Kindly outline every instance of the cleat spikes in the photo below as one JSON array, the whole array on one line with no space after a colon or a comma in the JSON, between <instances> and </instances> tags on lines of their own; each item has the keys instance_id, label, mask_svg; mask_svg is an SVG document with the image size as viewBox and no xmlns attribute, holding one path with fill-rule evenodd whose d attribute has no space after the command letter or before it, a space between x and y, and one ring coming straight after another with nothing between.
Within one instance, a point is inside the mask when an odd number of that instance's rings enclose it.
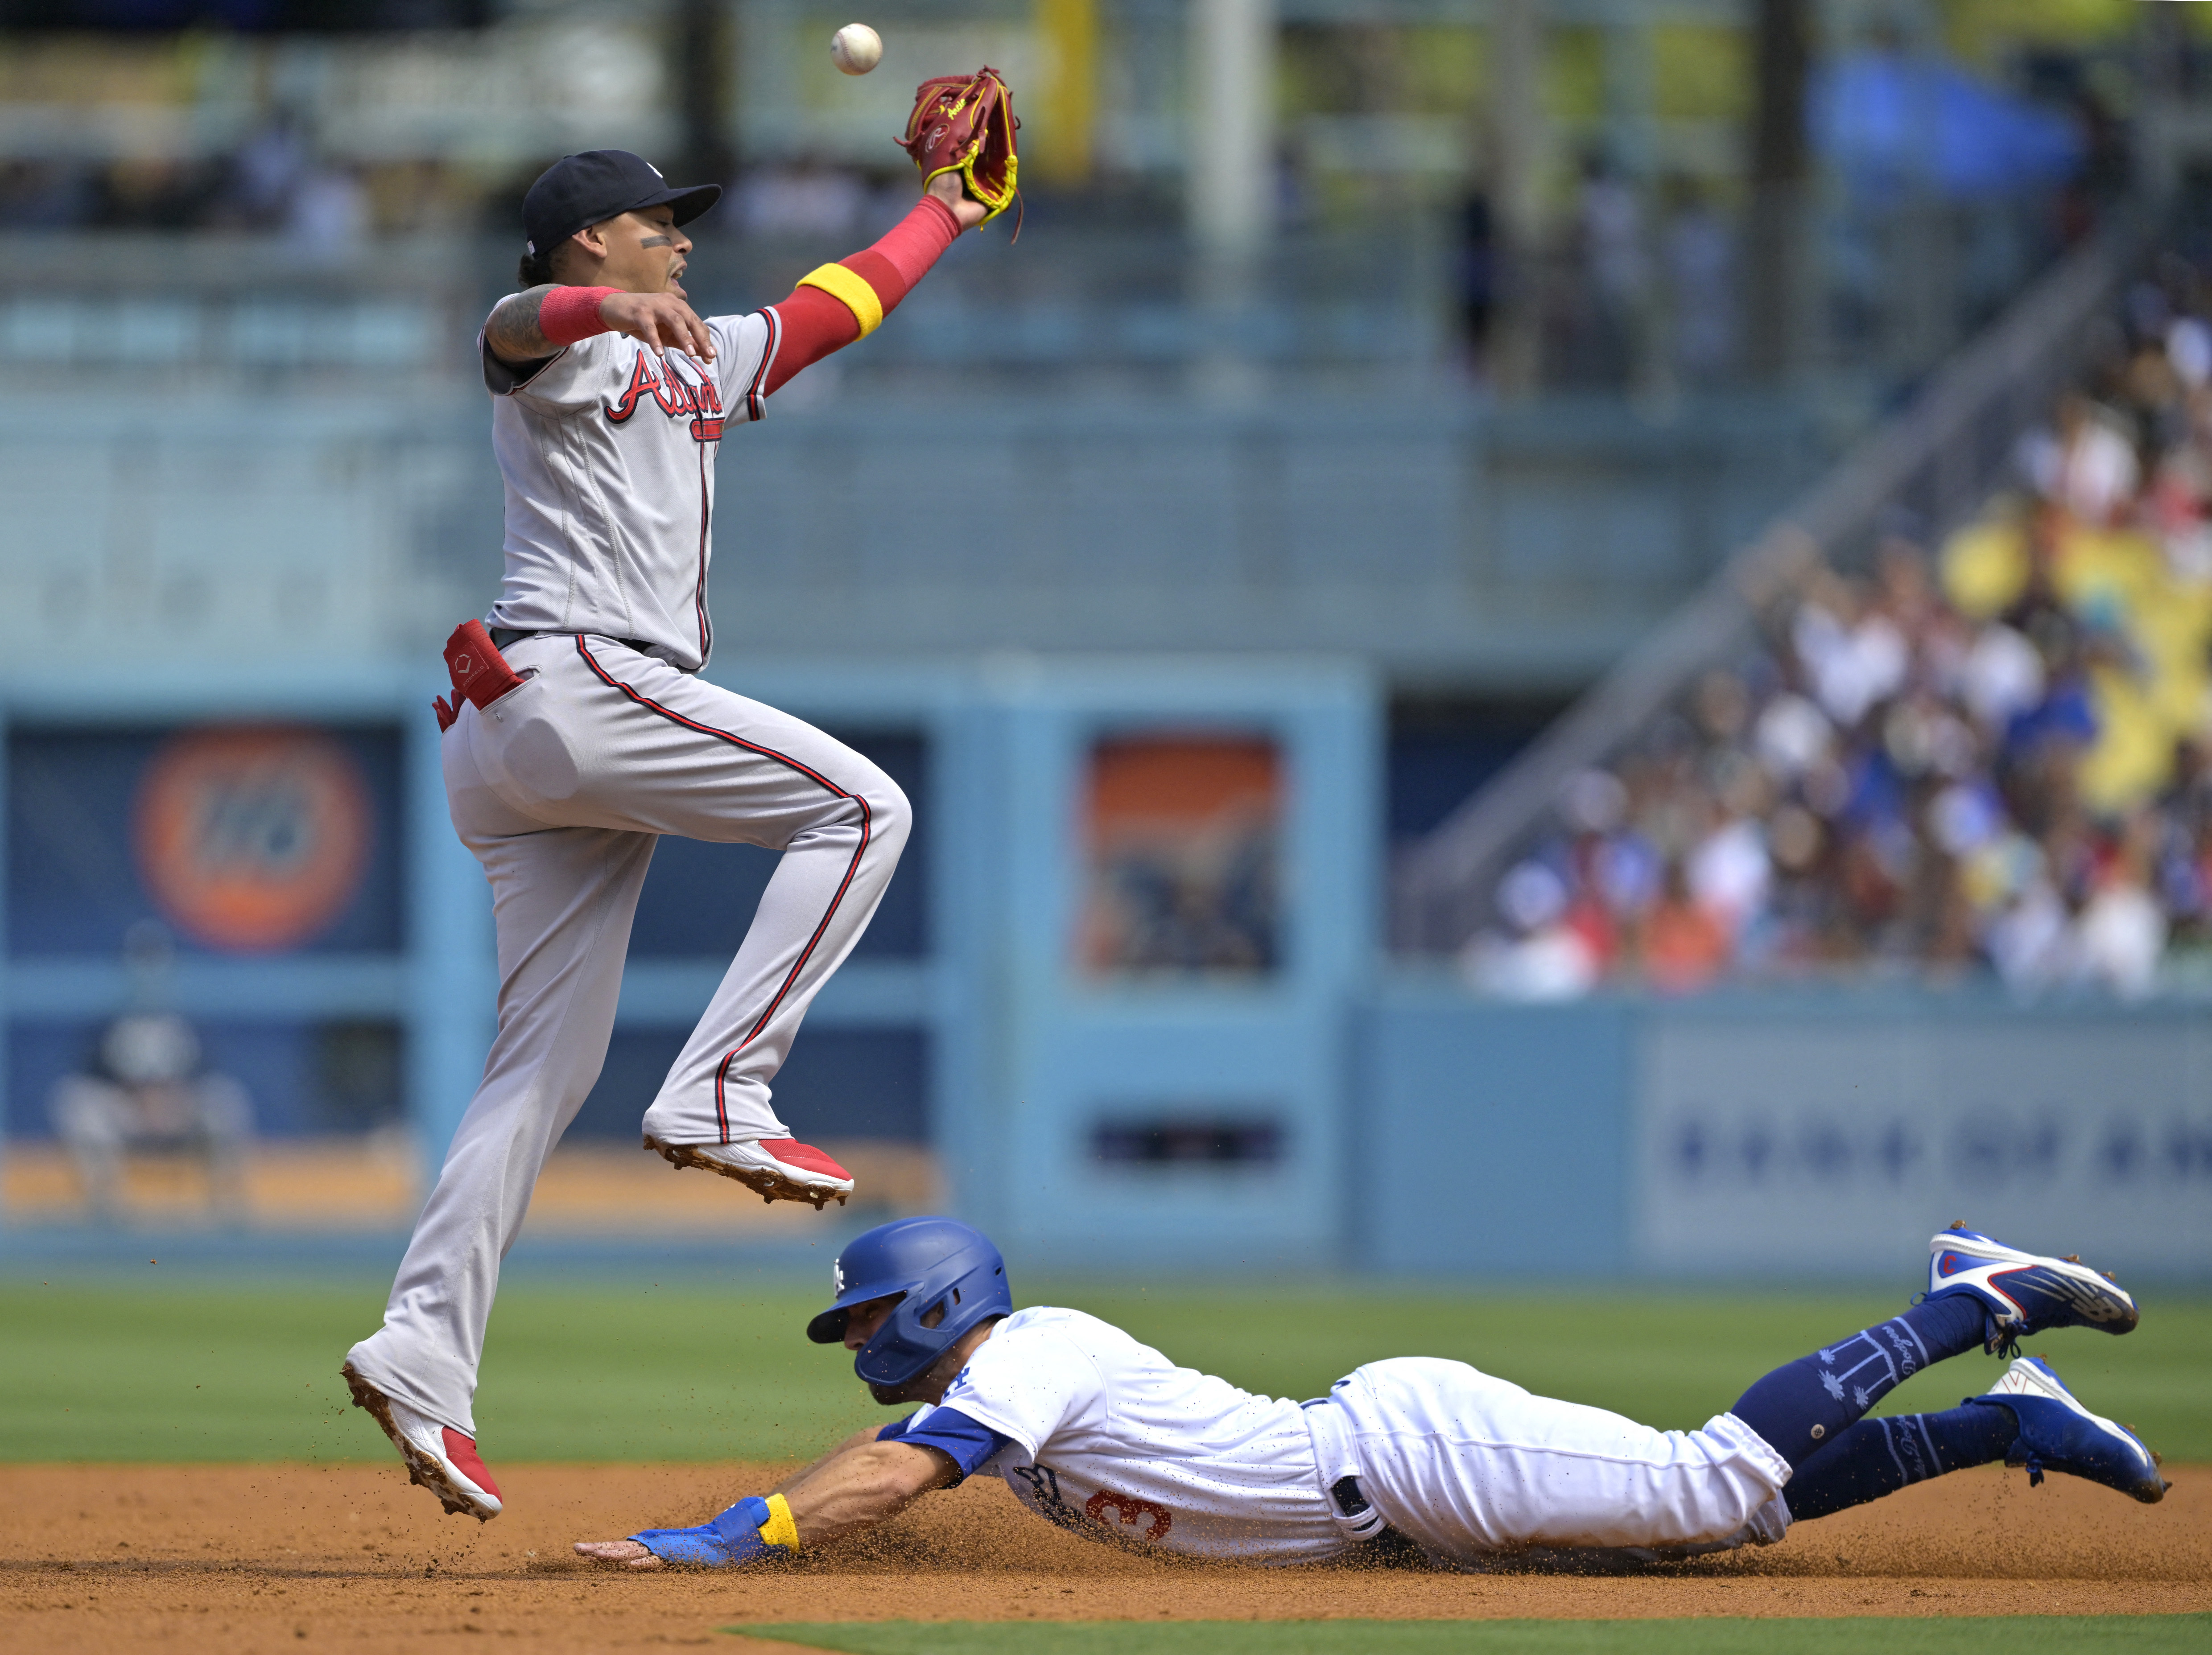
<instances>
[{"instance_id":1,"label":"cleat spikes","mask_svg":"<svg viewBox=\"0 0 2212 1655\"><path fill-rule=\"evenodd\" d=\"M474 1442L449 1428L440 1432L420 1416L409 1411L362 1378L348 1361L340 1371L350 1391L352 1405L367 1411L399 1452L411 1486L422 1486L438 1498L446 1513L474 1516L482 1523L500 1513L501 1502L495 1485L478 1460L472 1471L465 1471L450 1458L459 1443L474 1458ZM407 1421L398 1416L406 1410Z\"/></svg>"},{"instance_id":2,"label":"cleat spikes","mask_svg":"<svg viewBox=\"0 0 2212 1655\"><path fill-rule=\"evenodd\" d=\"M695 1167L732 1179L760 1196L765 1205L783 1200L808 1203L819 1211L830 1194L842 1197L851 1191L850 1175L819 1149L787 1139L763 1141L740 1140L728 1144L674 1144L647 1136L643 1147L664 1157L675 1169Z\"/></svg>"}]
</instances>

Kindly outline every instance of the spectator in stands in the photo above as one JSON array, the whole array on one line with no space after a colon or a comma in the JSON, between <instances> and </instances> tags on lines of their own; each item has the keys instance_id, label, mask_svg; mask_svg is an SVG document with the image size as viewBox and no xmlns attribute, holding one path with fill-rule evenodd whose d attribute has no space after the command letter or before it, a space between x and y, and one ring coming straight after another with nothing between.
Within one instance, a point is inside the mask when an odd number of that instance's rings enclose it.
<instances>
[{"instance_id":1,"label":"spectator in stands","mask_svg":"<svg viewBox=\"0 0 2212 1655\"><path fill-rule=\"evenodd\" d=\"M1500 248L1491 197L1486 188L1478 184L1462 197L1458 214L1459 239L1454 274L1462 330L1470 370L1479 380L1487 380L1490 337L1498 300Z\"/></svg>"},{"instance_id":2,"label":"spectator in stands","mask_svg":"<svg viewBox=\"0 0 2212 1655\"><path fill-rule=\"evenodd\" d=\"M2150 991L2181 951L2212 946L2212 335L2199 276L2177 263L2127 299L2124 348L2109 355L2019 451L2021 482L1929 558L1903 530L1884 538L1866 574L1818 566L1767 621L1760 646L1726 669L1711 671L1611 769L1580 777L1562 798L1554 832L1507 874L1494 897L1499 924L1471 944L1465 963L1474 981L1499 994L1553 998L1618 979L1681 991L1717 980L1845 968L1946 973L1986 968L2016 987L2092 985L2129 996Z\"/></svg>"},{"instance_id":3,"label":"spectator in stands","mask_svg":"<svg viewBox=\"0 0 2212 1655\"><path fill-rule=\"evenodd\" d=\"M370 227L368 195L356 169L327 163L310 168L300 180L289 203L284 225L287 239L303 253L319 261L336 264L355 254L368 238Z\"/></svg>"},{"instance_id":4,"label":"spectator in stands","mask_svg":"<svg viewBox=\"0 0 2212 1655\"><path fill-rule=\"evenodd\" d=\"M45 230L72 228L86 221L92 215L96 197L95 178L91 167L74 161L15 158L0 161L0 216L15 230Z\"/></svg>"},{"instance_id":5,"label":"spectator in stands","mask_svg":"<svg viewBox=\"0 0 2212 1655\"><path fill-rule=\"evenodd\" d=\"M1644 367L1653 278L1640 189L1598 149L1585 155L1571 219L1572 280L1555 297L1565 313L1553 315L1563 375L1583 383L1616 385L1626 383Z\"/></svg>"},{"instance_id":6,"label":"spectator in stands","mask_svg":"<svg viewBox=\"0 0 2212 1655\"><path fill-rule=\"evenodd\" d=\"M107 165L98 175L87 205L88 222L104 228L172 231L198 228L208 221L221 190L220 169L211 165L173 158L122 160Z\"/></svg>"},{"instance_id":7,"label":"spectator in stands","mask_svg":"<svg viewBox=\"0 0 2212 1655\"><path fill-rule=\"evenodd\" d=\"M135 1011L117 1018L106 1027L84 1071L62 1079L49 1100L52 1125L76 1165L88 1206L95 1215L112 1215L120 1208L125 1156L134 1152L191 1156L205 1167L210 1208L230 1215L243 1211L243 1161L252 1137L252 1112L245 1090L234 1078L206 1069L198 1037L187 1021L173 1013Z\"/></svg>"},{"instance_id":8,"label":"spectator in stands","mask_svg":"<svg viewBox=\"0 0 2212 1655\"><path fill-rule=\"evenodd\" d=\"M1661 193L1668 206L1662 247L1670 327L1671 369L1684 381L1693 385L1711 385L1724 379L1734 361L1736 330L1734 236L1729 222L1700 183L1683 174L1668 179Z\"/></svg>"},{"instance_id":9,"label":"spectator in stands","mask_svg":"<svg viewBox=\"0 0 2212 1655\"><path fill-rule=\"evenodd\" d=\"M125 1158L135 1152L191 1157L204 1167L210 1209L229 1216L244 1211L244 1161L252 1137L252 1113L246 1091L234 1078L208 1069L198 1034L183 1016L160 1009L175 955L167 928L151 919L132 925L124 939L123 961L131 981L134 1007L106 1025L82 1071L58 1081L49 1098L50 1118L76 1168L87 1205L95 1215L112 1216L121 1207Z\"/></svg>"},{"instance_id":10,"label":"spectator in stands","mask_svg":"<svg viewBox=\"0 0 2212 1655\"><path fill-rule=\"evenodd\" d=\"M246 138L229 161L221 217L243 228L268 230L283 227L291 216L295 198L310 172L311 149L304 124L289 110L279 108Z\"/></svg>"}]
</instances>

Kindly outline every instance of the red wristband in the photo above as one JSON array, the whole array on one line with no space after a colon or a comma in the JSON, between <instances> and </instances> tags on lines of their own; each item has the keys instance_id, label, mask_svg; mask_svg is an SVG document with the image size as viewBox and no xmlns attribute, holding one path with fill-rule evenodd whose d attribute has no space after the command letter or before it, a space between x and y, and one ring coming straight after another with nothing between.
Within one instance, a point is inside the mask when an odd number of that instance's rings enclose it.
<instances>
[{"instance_id":1,"label":"red wristband","mask_svg":"<svg viewBox=\"0 0 2212 1655\"><path fill-rule=\"evenodd\" d=\"M538 318L539 330L549 342L563 347L611 330L600 316L600 306L606 298L623 290L608 287L563 287L557 288L542 300Z\"/></svg>"}]
</instances>

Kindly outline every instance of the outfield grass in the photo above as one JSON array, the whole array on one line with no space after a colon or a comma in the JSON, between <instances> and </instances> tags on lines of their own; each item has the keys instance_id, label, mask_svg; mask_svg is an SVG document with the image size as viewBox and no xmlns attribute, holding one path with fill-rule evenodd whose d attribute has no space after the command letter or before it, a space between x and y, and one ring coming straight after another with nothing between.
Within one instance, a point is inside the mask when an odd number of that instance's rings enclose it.
<instances>
[{"instance_id":1,"label":"outfield grass","mask_svg":"<svg viewBox=\"0 0 2212 1655\"><path fill-rule=\"evenodd\" d=\"M1246 1622L860 1623L732 1626L722 1630L857 1655L1026 1655L1047 1646L1057 1655L1122 1655L1135 1647L1154 1655L2057 1655L2061 1652L2116 1652L2124 1655L2195 1655L2212 1643L2212 1616L2091 1617Z\"/></svg>"},{"instance_id":2,"label":"outfield grass","mask_svg":"<svg viewBox=\"0 0 2212 1655\"><path fill-rule=\"evenodd\" d=\"M1409 1353L1459 1358L1546 1393L1612 1408L1665 1428L1702 1424L1765 1370L1899 1308L1904 1294L1557 1293L1516 1294L1065 1287L1039 1290L1033 1301L1069 1303L1115 1320L1185 1362L1271 1394L1312 1397L1361 1361ZM336 1370L349 1344L377 1325L385 1288L367 1282L309 1288L0 1284L0 1460L380 1460L388 1451L365 1416L349 1409ZM808 1344L800 1331L817 1294L640 1285L634 1288L518 1287L502 1294L492 1323L476 1415L493 1463L802 1457L882 1413L863 1396L842 1351ZM2075 1330L2033 1342L2096 1410L2131 1422L2172 1460L2212 1461L2212 1300L2152 1296L2142 1328L2124 1340ZM1908 1382L1887 1403L1890 1411L1946 1407L1997 1377L1998 1363L1972 1355Z\"/></svg>"}]
</instances>

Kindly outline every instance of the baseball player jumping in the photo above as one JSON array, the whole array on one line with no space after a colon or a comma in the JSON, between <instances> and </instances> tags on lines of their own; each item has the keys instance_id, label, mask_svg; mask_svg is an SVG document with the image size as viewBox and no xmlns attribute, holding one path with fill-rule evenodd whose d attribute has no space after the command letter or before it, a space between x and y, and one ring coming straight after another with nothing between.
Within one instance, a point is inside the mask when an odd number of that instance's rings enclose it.
<instances>
[{"instance_id":1,"label":"baseball player jumping","mask_svg":"<svg viewBox=\"0 0 2212 1655\"><path fill-rule=\"evenodd\" d=\"M2154 1503L2166 1490L2154 1457L2133 1434L2083 1408L2044 1361L2020 1357L1988 1391L1942 1413L1863 1419L1905 1377L1935 1361L2069 1325L2125 1334L2138 1321L2135 1301L2106 1276L2074 1261L2028 1254L1960 1228L1935 1236L1926 1294L1898 1316L1774 1370L1699 1430L1663 1432L1598 1409L1537 1396L1456 1361L1407 1357L1366 1364L1304 1404L1253 1395L1170 1361L1112 1325L1069 1308L1014 1309L1000 1254L981 1234L947 1218L919 1218L879 1227L854 1241L837 1261L836 1299L807 1325L810 1338L856 1350L855 1369L880 1404L924 1404L890 1425L866 1428L764 1497L744 1498L704 1525L576 1544L582 1555L629 1567L722 1567L787 1557L874 1525L927 1491L986 1470L1002 1476L1024 1506L1073 1532L1144 1548L1279 1565L1356 1555L1467 1568L1503 1552L1571 1561L1647 1561L1778 1540L1790 1524L1833 1513L1948 1471L1998 1461L2081 1476Z\"/></svg>"},{"instance_id":2,"label":"baseball player jumping","mask_svg":"<svg viewBox=\"0 0 2212 1655\"><path fill-rule=\"evenodd\" d=\"M769 1200L842 1201L854 1185L843 1167L793 1136L773 1109L769 1088L811 1001L854 945L888 884L909 830L908 801L875 764L800 720L702 680L713 641L707 596L717 452L727 423L760 420L772 395L802 369L878 327L956 239L997 209L969 196L977 151L945 158L921 146L926 193L874 246L810 273L782 302L752 314L700 318L679 285L691 244L683 229L719 198L719 186L674 187L638 155L611 149L569 155L545 171L525 198L524 288L494 308L479 340L505 498L505 580L485 622L465 622L447 646L455 700L438 704L453 821L492 885L501 977L497 1039L398 1271L380 1330L352 1349L343 1368L352 1391L447 1510L487 1519L501 1511L500 1493L477 1452L471 1401L501 1261L517 1235L542 1164L597 1079L609 1043L634 910L659 835L764 846L782 854L728 973L643 1118L644 1143L672 1162L734 1178Z\"/></svg>"}]
</instances>

